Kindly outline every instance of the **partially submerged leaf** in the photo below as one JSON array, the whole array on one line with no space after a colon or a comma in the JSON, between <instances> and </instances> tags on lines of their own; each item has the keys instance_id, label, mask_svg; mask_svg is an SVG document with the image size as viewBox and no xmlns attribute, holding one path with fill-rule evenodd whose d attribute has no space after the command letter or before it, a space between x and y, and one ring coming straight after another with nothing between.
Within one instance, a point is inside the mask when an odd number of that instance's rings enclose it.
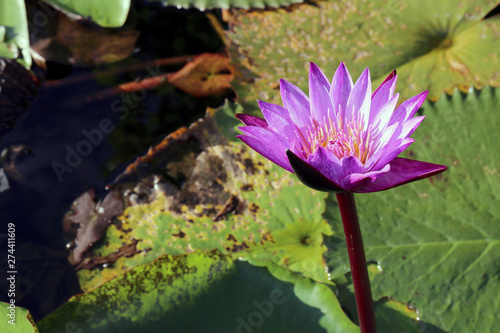
<instances>
[{"instance_id":1,"label":"partially submerged leaf","mask_svg":"<svg viewBox=\"0 0 500 333\"><path fill-rule=\"evenodd\" d=\"M0 137L12 130L17 119L28 109L29 103L36 95L38 87L38 79L16 61L6 58L0 58Z\"/></svg>"},{"instance_id":2,"label":"partially submerged leaf","mask_svg":"<svg viewBox=\"0 0 500 333\"><path fill-rule=\"evenodd\" d=\"M340 62L344 61L355 79L365 68L369 66L375 88L395 68L399 77L397 89L401 101L429 89L429 99L436 101L445 91L451 94L456 86L465 92L471 87L478 88L487 85L500 86L500 18L481 19L498 3L488 0L439 1L438 5L435 0L409 1L372 1L332 0L328 1L315 1L278 10L248 11L233 10L229 18L230 29L227 36L231 43L230 51L235 67L235 80L233 84L246 113L253 112L258 113L257 99L280 104L279 79L287 79L308 93L308 68L311 61L319 65L330 79Z\"/></svg>"},{"instance_id":3,"label":"partially submerged leaf","mask_svg":"<svg viewBox=\"0 0 500 333\"><path fill-rule=\"evenodd\" d=\"M110 191L102 201L94 204L94 190L89 190L81 195L74 203L72 207L72 213L66 215L63 221L63 225L66 233L70 233L73 228L77 229L75 238L72 242L76 245L71 251L69 258L71 265L78 265L82 260L84 253L92 246L104 236L112 218L119 215L123 212L123 203L119 194L117 191Z\"/></svg>"},{"instance_id":4,"label":"partially submerged leaf","mask_svg":"<svg viewBox=\"0 0 500 333\"><path fill-rule=\"evenodd\" d=\"M390 298L385 297L375 302L375 312L377 323L378 332L395 333L403 332L408 333L421 333L425 323L420 323L420 319L417 310L411 308L406 304Z\"/></svg>"},{"instance_id":5,"label":"partially submerged leaf","mask_svg":"<svg viewBox=\"0 0 500 333\"><path fill-rule=\"evenodd\" d=\"M185 65L181 70L167 75L167 79L169 83L187 93L199 98L214 95L224 94L231 89L230 83L233 78L233 70L229 63L231 59L221 54L204 53L196 57Z\"/></svg>"},{"instance_id":6,"label":"partially submerged leaf","mask_svg":"<svg viewBox=\"0 0 500 333\"><path fill-rule=\"evenodd\" d=\"M43 29L38 29L33 35L31 48L42 57L46 60L66 64L71 64L81 66L92 66L115 62L123 59L129 56L134 49L140 32L129 28L117 29L100 27L69 18L60 12L56 12ZM33 7L30 12L37 13L38 7Z\"/></svg>"}]
</instances>

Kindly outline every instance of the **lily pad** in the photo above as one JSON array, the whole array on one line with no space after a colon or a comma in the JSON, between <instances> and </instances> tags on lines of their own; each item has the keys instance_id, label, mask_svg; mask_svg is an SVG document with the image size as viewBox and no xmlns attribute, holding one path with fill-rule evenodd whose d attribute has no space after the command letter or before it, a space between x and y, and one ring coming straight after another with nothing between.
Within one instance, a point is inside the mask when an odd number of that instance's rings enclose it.
<instances>
[{"instance_id":1,"label":"lily pad","mask_svg":"<svg viewBox=\"0 0 500 333\"><path fill-rule=\"evenodd\" d=\"M231 8L241 8L245 9L254 8L277 7L291 5L289 4L300 3L304 0L148 0L151 2L158 2L165 6L176 6L180 8L189 8L193 7L201 10L217 8L226 9Z\"/></svg>"},{"instance_id":2,"label":"lily pad","mask_svg":"<svg viewBox=\"0 0 500 333\"><path fill-rule=\"evenodd\" d=\"M234 87L246 112L258 112L256 99L279 104L279 78L288 80L307 92L309 62L314 62L324 70L327 76L332 77L335 69L343 60L355 78L365 69L369 66L374 85L378 85L393 69L397 69L399 79L400 102L428 89L430 99L434 101L440 98L444 92L452 93L455 87L465 92L471 87L479 88L486 85L500 86L500 21L499 17L483 18L498 2L487 0L437 1L431 0L409 1L368 1L334 0L328 1L314 1L284 9L255 11L233 10L228 17L230 29L227 36L231 43L230 50L235 66L235 78Z\"/></svg>"},{"instance_id":3,"label":"lily pad","mask_svg":"<svg viewBox=\"0 0 500 333\"><path fill-rule=\"evenodd\" d=\"M41 332L57 332L80 329L84 332L224 332L294 332L325 332L318 323L321 316L320 311L303 303L293 294L293 284L284 282L274 278L265 268L256 267L244 262L234 262L228 257L214 252L198 253L176 256L166 255L151 263L139 266L98 288L86 293L73 297L70 301L38 323Z\"/></svg>"},{"instance_id":4,"label":"lily pad","mask_svg":"<svg viewBox=\"0 0 500 333\"><path fill-rule=\"evenodd\" d=\"M147 155L137 158L111 187L121 191L125 204L123 215L117 218L118 222L111 225L102 241L92 248L89 261L112 255L128 244L137 244L136 250L142 252L127 258L122 257L101 269L82 270L78 272L83 290L88 290L138 265L149 262L164 254L178 255L195 251L216 249L223 253L244 258L249 257L271 262L318 281L329 283L326 266L322 255L326 248L323 244L323 235L331 234L329 226L322 218L325 194L314 191L304 186L291 174L258 155L241 143L227 141L222 133L229 133L236 118L229 118L226 113L234 113L229 104L221 110L212 111L204 118L192 125L189 129L183 128L165 138L160 144L151 148ZM220 126L216 121L224 121Z\"/></svg>"},{"instance_id":5,"label":"lily pad","mask_svg":"<svg viewBox=\"0 0 500 333\"><path fill-rule=\"evenodd\" d=\"M275 277L283 281L294 283L294 292L301 301L310 306L320 309L323 315L319 321L320 325L329 333L359 333L359 328L345 314L336 296L336 292L332 287L303 277L298 274L283 268L271 262L264 262L253 259L250 259L249 262L257 266L264 266L268 268L270 273Z\"/></svg>"},{"instance_id":6,"label":"lily pad","mask_svg":"<svg viewBox=\"0 0 500 333\"><path fill-rule=\"evenodd\" d=\"M498 208L498 194L500 190L500 173L497 166L500 155L500 136L496 123L500 94L497 89L485 88L480 91L473 91L466 95L457 92L451 97L443 98L436 103L423 103L423 114L428 116L413 136L417 140L406 152L406 157L448 165L450 169L441 175L384 192L356 196L367 259L380 265L381 272L372 278L373 298L388 296L417 308L425 332L497 332L500 322L497 312L497 296L500 292L499 268L500 256L500 212ZM350 269L344 242L341 238L330 238L328 260L334 280L341 278ZM329 197L325 216L330 222L335 232L340 232L341 228L337 207L333 199Z\"/></svg>"},{"instance_id":7,"label":"lily pad","mask_svg":"<svg viewBox=\"0 0 500 333\"><path fill-rule=\"evenodd\" d=\"M14 303L0 302L0 314L2 319L0 322L0 331L8 333L8 332L25 333L39 333L38 329L29 311L22 307L16 305L15 303L15 299L12 299Z\"/></svg>"},{"instance_id":8,"label":"lily pad","mask_svg":"<svg viewBox=\"0 0 500 333\"><path fill-rule=\"evenodd\" d=\"M106 1L96 0L78 1L80 0L44 0L57 8L58 8L68 13L75 15L80 18L89 18L100 26L109 28L120 27L125 23L130 7L131 0L110 0Z\"/></svg>"},{"instance_id":9,"label":"lily pad","mask_svg":"<svg viewBox=\"0 0 500 333\"><path fill-rule=\"evenodd\" d=\"M23 0L14 0L10 1L0 1L0 57L5 57L15 59L28 69L31 67L31 56L29 51L30 45L25 5Z\"/></svg>"}]
</instances>

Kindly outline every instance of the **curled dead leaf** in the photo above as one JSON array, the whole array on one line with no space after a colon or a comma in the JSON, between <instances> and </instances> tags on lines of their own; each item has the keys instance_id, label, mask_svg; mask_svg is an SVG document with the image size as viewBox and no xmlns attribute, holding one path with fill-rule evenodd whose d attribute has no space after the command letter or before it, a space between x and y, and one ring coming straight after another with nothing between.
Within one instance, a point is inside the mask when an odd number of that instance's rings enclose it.
<instances>
[{"instance_id":1,"label":"curled dead leaf","mask_svg":"<svg viewBox=\"0 0 500 333\"><path fill-rule=\"evenodd\" d=\"M81 66L92 66L119 61L129 56L134 49L140 33L141 32L127 28L104 28L86 23L82 21L72 19L60 12L57 12L48 20L46 28L37 30L32 35L31 49L44 59L64 64L71 64Z\"/></svg>"},{"instance_id":2,"label":"curled dead leaf","mask_svg":"<svg viewBox=\"0 0 500 333\"><path fill-rule=\"evenodd\" d=\"M228 91L231 87L230 83L233 79L234 75L234 70L229 64L231 59L224 55L209 53L203 53L189 62L179 71L167 75L167 79L170 84L183 91L198 98L222 94Z\"/></svg>"},{"instance_id":3,"label":"curled dead leaf","mask_svg":"<svg viewBox=\"0 0 500 333\"><path fill-rule=\"evenodd\" d=\"M73 265L77 265L82 261L84 253L95 243L104 236L112 218L122 213L124 208L122 199L118 191L110 191L101 202L94 203L94 190L89 190L76 199L72 207L72 213L65 216L63 223L63 229L66 234L77 233L73 243L75 244L71 252L68 260Z\"/></svg>"}]
</instances>

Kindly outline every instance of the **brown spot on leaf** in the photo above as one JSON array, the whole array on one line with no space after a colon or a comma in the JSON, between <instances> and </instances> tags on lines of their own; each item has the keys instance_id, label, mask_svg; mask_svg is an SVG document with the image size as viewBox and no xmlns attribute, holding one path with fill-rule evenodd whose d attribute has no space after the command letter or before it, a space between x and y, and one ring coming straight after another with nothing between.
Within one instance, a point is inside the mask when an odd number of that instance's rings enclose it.
<instances>
[{"instance_id":1,"label":"brown spot on leaf","mask_svg":"<svg viewBox=\"0 0 500 333\"><path fill-rule=\"evenodd\" d=\"M249 209L252 213L256 214L258 211L260 207L256 204L255 203L251 203L249 207Z\"/></svg>"},{"instance_id":2,"label":"brown spot on leaf","mask_svg":"<svg viewBox=\"0 0 500 333\"><path fill-rule=\"evenodd\" d=\"M227 214L241 214L244 208L244 205L236 196L232 195L231 196L224 204L213 218L214 223L215 222L219 221L224 218Z\"/></svg>"},{"instance_id":3,"label":"brown spot on leaf","mask_svg":"<svg viewBox=\"0 0 500 333\"><path fill-rule=\"evenodd\" d=\"M311 243L311 239L310 236L306 236L302 238L301 237L300 243L304 245L309 245Z\"/></svg>"},{"instance_id":4,"label":"brown spot on leaf","mask_svg":"<svg viewBox=\"0 0 500 333\"><path fill-rule=\"evenodd\" d=\"M253 189L253 185L251 184L246 184L242 185L240 189L243 191L252 191Z\"/></svg>"},{"instance_id":5,"label":"brown spot on leaf","mask_svg":"<svg viewBox=\"0 0 500 333\"><path fill-rule=\"evenodd\" d=\"M184 238L186 234L181 230L179 230L179 232L175 234L173 234L171 235L177 237L181 238Z\"/></svg>"},{"instance_id":6,"label":"brown spot on leaf","mask_svg":"<svg viewBox=\"0 0 500 333\"><path fill-rule=\"evenodd\" d=\"M275 242L271 234L272 233L267 232L265 233L261 236L261 242L273 242L273 243Z\"/></svg>"},{"instance_id":7,"label":"brown spot on leaf","mask_svg":"<svg viewBox=\"0 0 500 333\"><path fill-rule=\"evenodd\" d=\"M118 191L114 190L108 193L102 201L97 203L94 202L94 190L89 190L81 195L73 204L71 213L65 216L63 223L63 228L67 235L73 233L76 229L76 236L74 240L75 248L72 250L68 259L71 264L76 265L82 261L84 253L94 244L104 236L112 218L121 214L124 208L122 199Z\"/></svg>"},{"instance_id":8,"label":"brown spot on leaf","mask_svg":"<svg viewBox=\"0 0 500 333\"><path fill-rule=\"evenodd\" d=\"M231 247L227 247L227 250L234 253L234 252L238 252L244 250L249 249L249 246L244 242L241 244L235 244Z\"/></svg>"}]
</instances>

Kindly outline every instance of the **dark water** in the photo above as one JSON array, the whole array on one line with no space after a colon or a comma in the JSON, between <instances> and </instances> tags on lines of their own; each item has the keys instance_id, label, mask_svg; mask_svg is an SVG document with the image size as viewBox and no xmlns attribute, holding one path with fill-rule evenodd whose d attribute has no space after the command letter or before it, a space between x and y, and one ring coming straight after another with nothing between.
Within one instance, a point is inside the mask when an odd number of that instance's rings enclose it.
<instances>
[{"instance_id":1,"label":"dark water","mask_svg":"<svg viewBox=\"0 0 500 333\"><path fill-rule=\"evenodd\" d=\"M95 189L97 198L102 198L106 192L105 187L138 155L144 152L170 132L195 120L204 114L206 106L217 106L223 102L223 97L196 99L168 85L161 86L153 90L143 90L132 93L107 93L117 85L179 69L182 64L169 67L147 66L127 72L127 67L158 59L205 52L221 52L222 44L203 13L196 11L182 11L154 6L146 6L139 3L132 10L128 23L142 32L131 57L109 66L80 68L48 62L48 72L36 70L42 80L37 96L28 109L16 122L15 127L1 138L0 149L4 154L3 168L6 172L9 189L0 193L0 246L5 254L7 224L14 223L16 232L16 267L18 271L16 283L16 305L29 308L36 321L80 291L74 268L66 261L68 255L62 229L62 219L74 200L87 189ZM119 68L123 73L99 77L99 73ZM6 290L7 286L2 272L0 290ZM91 76L80 80L83 75Z\"/></svg>"}]
</instances>

